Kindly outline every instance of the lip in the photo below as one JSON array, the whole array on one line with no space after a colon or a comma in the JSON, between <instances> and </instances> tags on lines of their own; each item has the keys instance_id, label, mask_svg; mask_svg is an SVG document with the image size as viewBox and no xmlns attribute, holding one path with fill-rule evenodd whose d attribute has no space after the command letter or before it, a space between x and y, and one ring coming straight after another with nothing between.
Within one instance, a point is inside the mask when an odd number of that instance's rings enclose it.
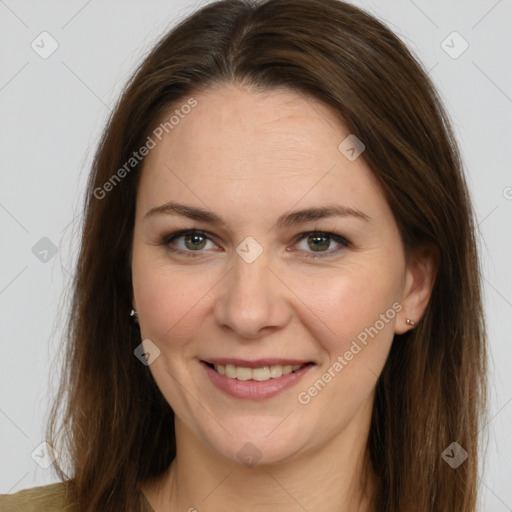
<instances>
[{"instance_id":1,"label":"lip","mask_svg":"<svg viewBox=\"0 0 512 512\"><path fill-rule=\"evenodd\" d=\"M220 374L212 368L204 361L200 361L200 364L214 385L220 390L231 397L253 401L260 401L274 397L297 384L300 380L316 366L315 364L309 364L299 361L293 363L286 360L285 364L307 364L305 366L296 371L271 380L261 381L248 380L244 381L226 377ZM241 361L234 359L216 359L208 362L214 364L235 364L231 361ZM261 364L261 360L251 362L258 363L247 367L267 366L268 364ZM237 364L240 366L244 366L248 364L247 360ZM285 360L265 360L265 362L272 361L283 361ZM273 364L283 364L281 363L273 362ZM225 363L219 361L228 361Z\"/></svg>"}]
</instances>

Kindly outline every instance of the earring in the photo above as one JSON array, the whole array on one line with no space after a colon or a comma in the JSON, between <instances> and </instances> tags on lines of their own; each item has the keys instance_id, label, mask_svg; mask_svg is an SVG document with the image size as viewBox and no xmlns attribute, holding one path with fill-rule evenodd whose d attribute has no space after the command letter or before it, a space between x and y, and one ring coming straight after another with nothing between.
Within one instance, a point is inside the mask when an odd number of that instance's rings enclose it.
<instances>
[{"instance_id":1,"label":"earring","mask_svg":"<svg viewBox=\"0 0 512 512\"><path fill-rule=\"evenodd\" d=\"M138 316L138 315L135 309L132 308L130 312L130 317L134 318Z\"/></svg>"},{"instance_id":2,"label":"earring","mask_svg":"<svg viewBox=\"0 0 512 512\"><path fill-rule=\"evenodd\" d=\"M415 322L412 320L407 318L406 321L406 323L412 327L416 326L415 325Z\"/></svg>"}]
</instances>

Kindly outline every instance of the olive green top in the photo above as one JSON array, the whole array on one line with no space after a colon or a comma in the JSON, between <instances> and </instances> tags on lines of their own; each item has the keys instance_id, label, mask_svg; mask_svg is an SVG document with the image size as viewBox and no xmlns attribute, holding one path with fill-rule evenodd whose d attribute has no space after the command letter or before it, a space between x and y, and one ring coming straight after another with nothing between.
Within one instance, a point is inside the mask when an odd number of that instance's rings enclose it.
<instances>
[{"instance_id":1,"label":"olive green top","mask_svg":"<svg viewBox=\"0 0 512 512\"><path fill-rule=\"evenodd\" d=\"M74 508L66 503L66 498L65 485L61 482L48 485L25 489L12 494L0 494L0 512L72 512ZM140 512L154 512L144 494L140 491Z\"/></svg>"}]
</instances>

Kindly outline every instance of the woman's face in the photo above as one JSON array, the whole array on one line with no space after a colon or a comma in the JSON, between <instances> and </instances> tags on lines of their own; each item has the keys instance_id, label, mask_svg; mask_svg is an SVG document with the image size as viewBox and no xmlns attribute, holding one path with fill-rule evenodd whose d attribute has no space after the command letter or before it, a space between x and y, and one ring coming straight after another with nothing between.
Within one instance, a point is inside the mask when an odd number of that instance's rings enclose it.
<instances>
[{"instance_id":1,"label":"woman's face","mask_svg":"<svg viewBox=\"0 0 512 512\"><path fill-rule=\"evenodd\" d=\"M132 256L133 300L154 379L175 413L180 433L233 461L271 463L314 452L349 431L355 436L367 437L375 384L388 355L394 334L407 331L405 317L418 319L420 300L414 297L416 271L407 267L399 231L380 187L351 139L341 144L350 134L330 108L315 100L284 89L257 94L235 85L225 85L193 96L197 103L193 108L184 108L159 139L153 135L156 145L146 157L138 191Z\"/></svg>"}]
</instances>

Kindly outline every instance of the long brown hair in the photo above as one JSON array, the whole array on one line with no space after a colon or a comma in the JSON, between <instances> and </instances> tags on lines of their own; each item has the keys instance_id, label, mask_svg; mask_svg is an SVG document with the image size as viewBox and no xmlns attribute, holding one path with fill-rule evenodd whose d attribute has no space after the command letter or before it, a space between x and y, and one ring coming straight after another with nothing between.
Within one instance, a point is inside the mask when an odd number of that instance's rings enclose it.
<instances>
[{"instance_id":1,"label":"long brown hair","mask_svg":"<svg viewBox=\"0 0 512 512\"><path fill-rule=\"evenodd\" d=\"M482 310L479 265L476 252L474 219L460 158L449 120L427 74L400 40L385 25L360 9L338 0L222 0L200 9L165 35L132 76L110 118L95 157L88 184L81 244L76 270L69 323L65 369L48 426L48 439L69 456L70 475L65 474L64 457L56 469L62 480L70 478L69 497L79 512L103 510L136 510L138 483L164 472L176 454L173 411L157 387L149 370L132 353L141 342L139 329L129 318L132 291L130 259L137 187L143 163L125 167L134 152L144 145L164 114L211 85L236 82L261 90L283 87L325 102L366 146L363 156L382 186L409 253L427 241L438 248L440 259L438 274L426 313L416 329L396 338L377 385L368 446L369 459L378 480L375 510L390 512L475 512L477 493L478 429L485 410L486 382L485 328ZM456 470L443 460L442 452L455 441L470 455ZM125 165L121 180L112 178Z\"/></svg>"}]
</instances>

